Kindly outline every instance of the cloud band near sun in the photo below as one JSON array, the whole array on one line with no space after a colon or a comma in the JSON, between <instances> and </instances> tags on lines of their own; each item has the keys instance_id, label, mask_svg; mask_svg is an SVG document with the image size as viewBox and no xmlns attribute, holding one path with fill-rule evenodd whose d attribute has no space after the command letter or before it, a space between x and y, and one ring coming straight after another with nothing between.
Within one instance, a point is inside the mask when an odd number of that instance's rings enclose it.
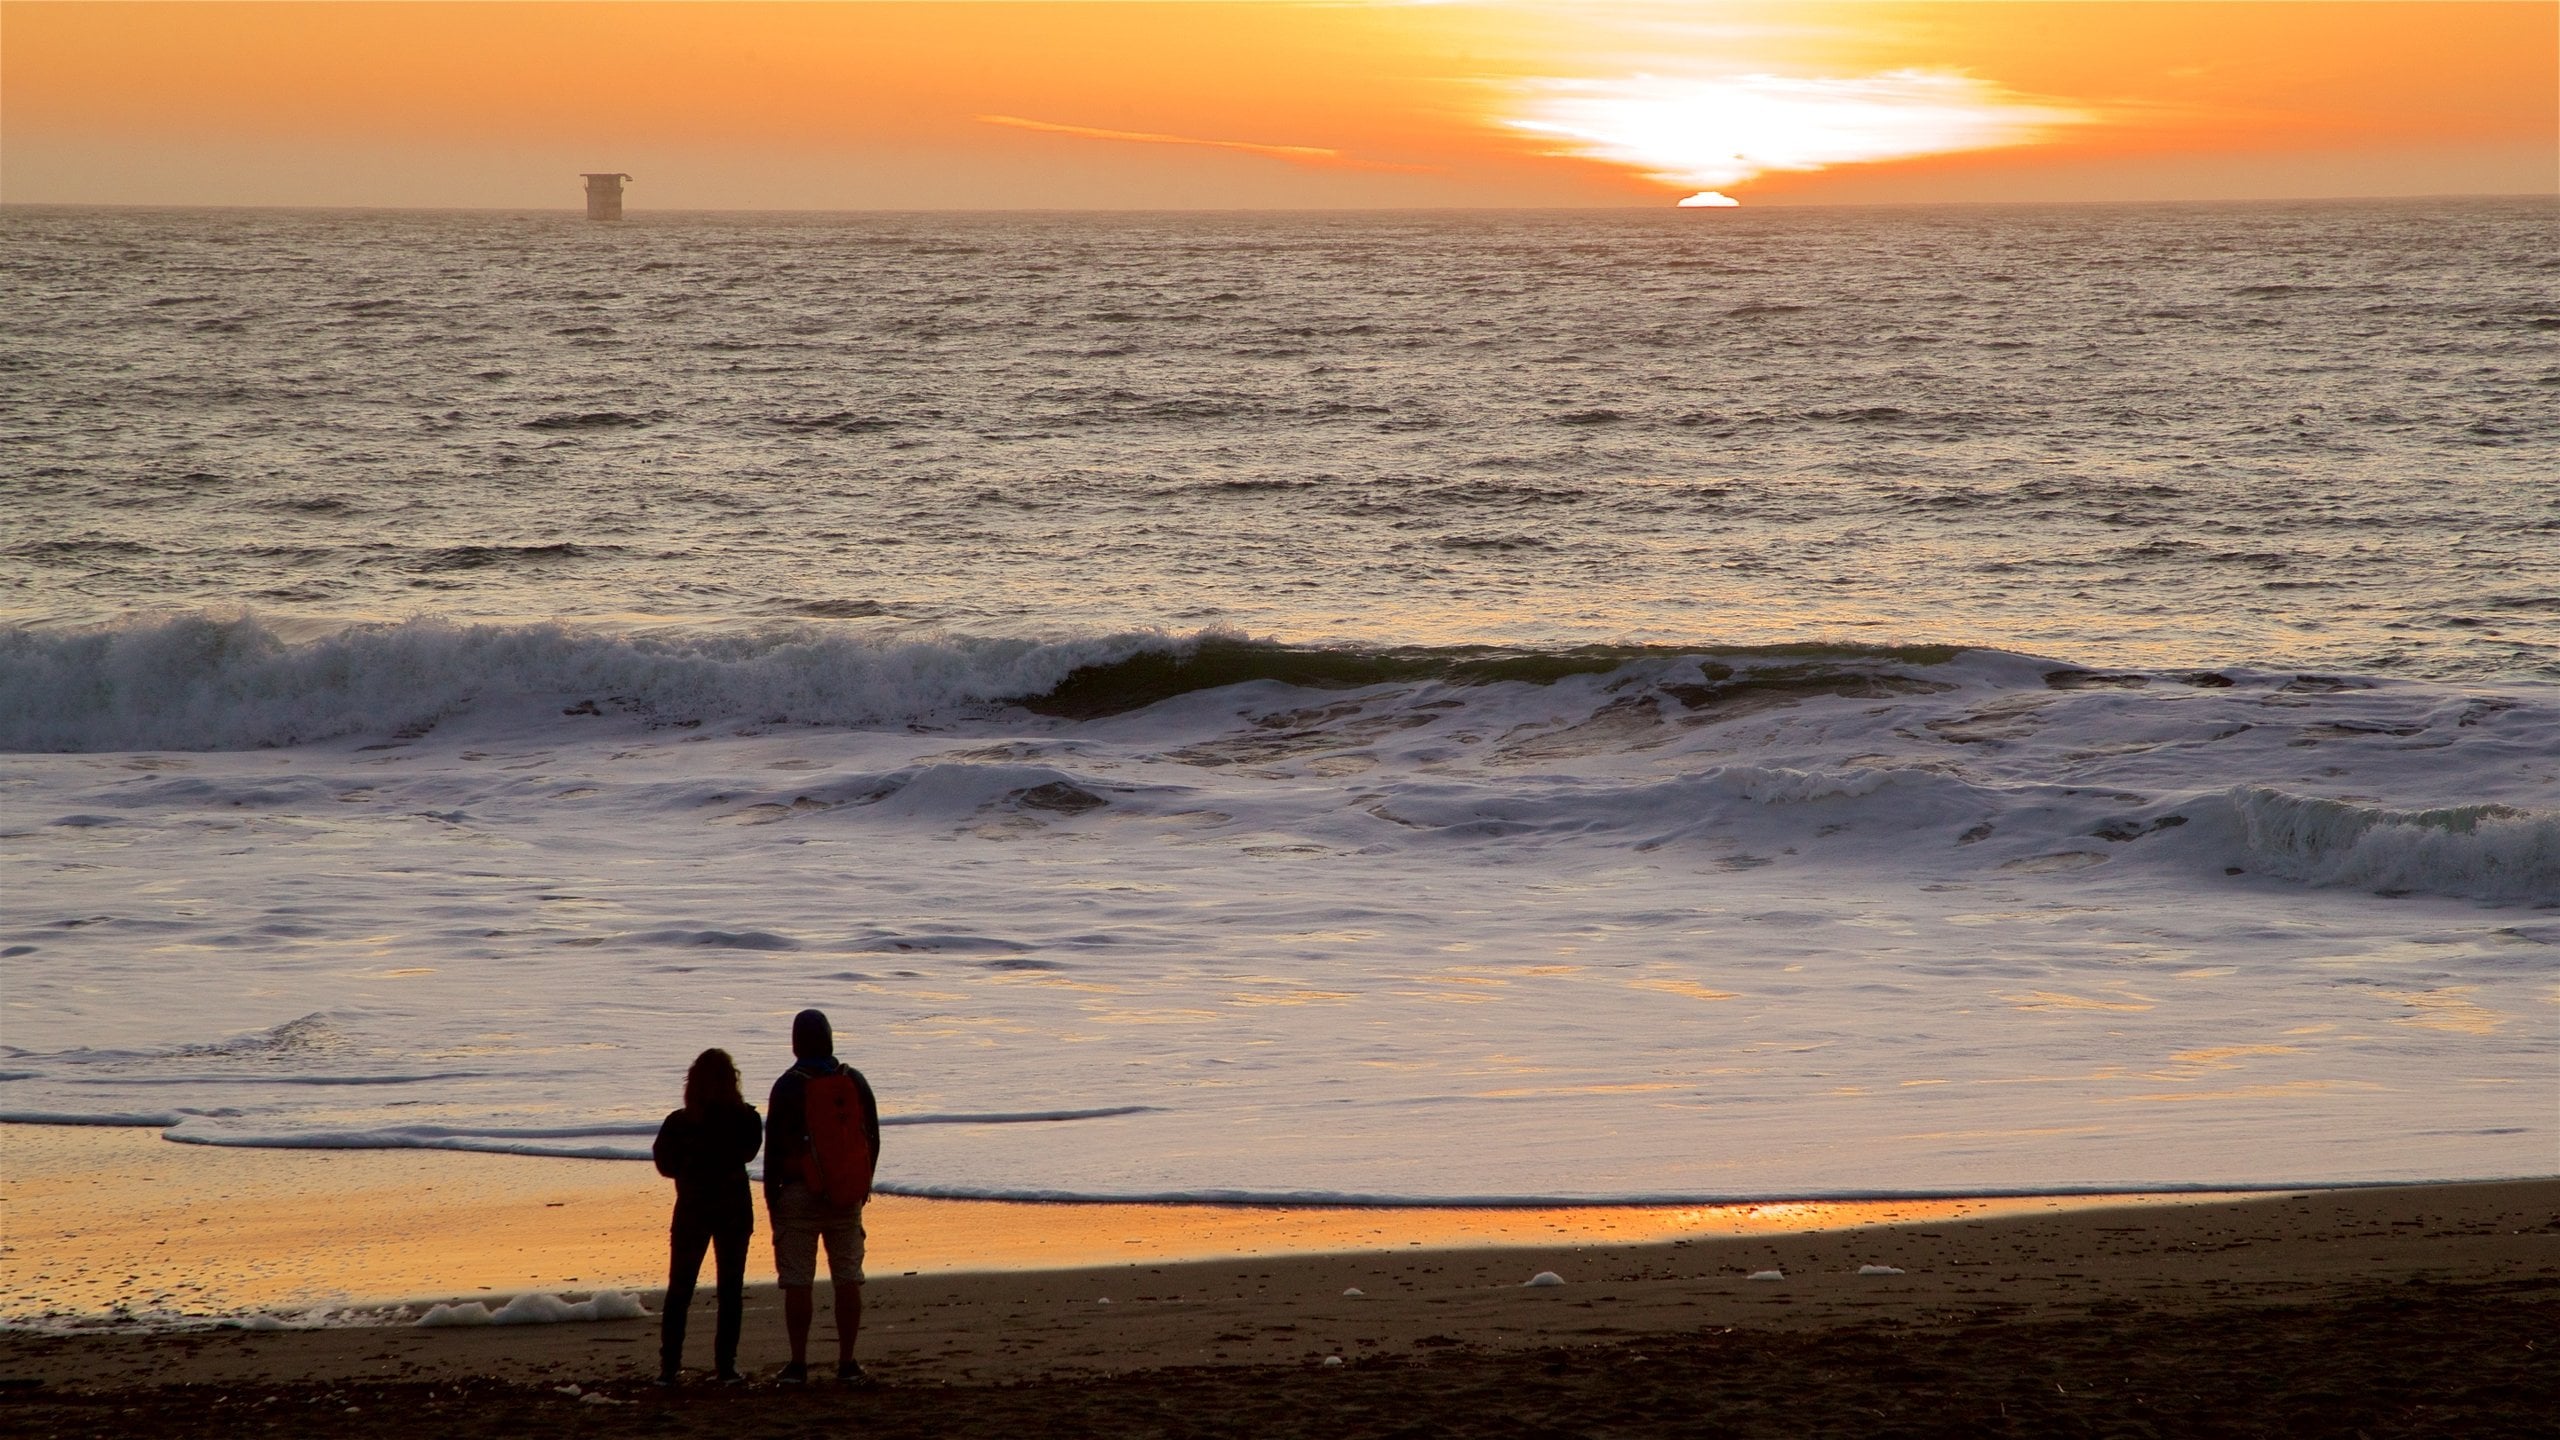
<instances>
[{"instance_id":1,"label":"cloud band near sun","mask_svg":"<svg viewBox=\"0 0 2560 1440\"><path fill-rule=\"evenodd\" d=\"M1276 144L1108 129L1002 115L984 114L974 117L979 123L1070 137L1126 143L1218 149L1256 155L1301 165L1397 171L1417 171L1427 168L1363 160L1328 147Z\"/></svg>"},{"instance_id":2,"label":"cloud band near sun","mask_svg":"<svg viewBox=\"0 0 2560 1440\"><path fill-rule=\"evenodd\" d=\"M1715 190L1773 172L1796 172L2033 143L2056 130L2094 120L2091 113L2042 102L1960 73L1901 70L1857 78L1800 78L1763 74L1702 78L1647 76L1529 82L1506 125L1551 140L1557 152L1624 166L1669 185L1704 188L1682 204L1731 204Z\"/></svg>"}]
</instances>

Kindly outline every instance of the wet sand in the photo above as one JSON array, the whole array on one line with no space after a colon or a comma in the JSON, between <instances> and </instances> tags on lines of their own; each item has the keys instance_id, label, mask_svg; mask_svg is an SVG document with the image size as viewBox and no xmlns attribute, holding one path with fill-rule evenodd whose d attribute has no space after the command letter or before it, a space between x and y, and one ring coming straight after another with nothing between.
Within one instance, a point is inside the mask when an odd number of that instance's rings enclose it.
<instances>
[{"instance_id":1,"label":"wet sand","mask_svg":"<svg viewBox=\"0 0 2560 1440\"><path fill-rule=\"evenodd\" d=\"M648 1321L454 1330L374 1327L275 1332L0 1334L0 1377L22 1382L0 1406L0 1428L59 1434L349 1431L454 1434L643 1427L671 1434L800 1434L820 1425L896 1435L1019 1429L1092 1434L2005 1433L2536 1434L2560 1400L2560 1181L2539 1180L1919 1218L1884 1225L1604 1239L1568 1228L1542 1241L1410 1245L1395 1211L1357 1217L1397 1243L1333 1252L1174 1258L1202 1236L1158 1235L1165 1254L1066 1268L874 1272L862 1352L884 1389L652 1389L657 1326ZM766 1377L783 1349L774 1292L760 1286L750 1292L743 1359ZM1063 1207L1114 1211L1122 1243L1184 1218L1147 1207ZM11 1148L11 1246L44 1251L15 1218L22 1180ZM698 1301L691 1364L707 1365L708 1301ZM885 1202L872 1227L886 1256L899 1213ZM1541 1269L1565 1284L1523 1287Z\"/></svg>"},{"instance_id":2,"label":"wet sand","mask_svg":"<svg viewBox=\"0 0 2560 1440\"><path fill-rule=\"evenodd\" d=\"M523 1291L646 1290L663 1284L670 1187L642 1164L435 1151L232 1149L171 1144L150 1129L0 1126L0 1199L13 1219L0 1258L0 1318L178 1311L197 1316L507 1296ZM2181 1203L2188 1197L2115 1197L1549 1209L1352 1209L977 1202L880 1196L870 1214L869 1268L876 1274L1028 1269L1365 1250L1661 1241L2056 1211L2102 1205ZM750 1250L749 1279L771 1282L771 1253L761 1242Z\"/></svg>"}]
</instances>

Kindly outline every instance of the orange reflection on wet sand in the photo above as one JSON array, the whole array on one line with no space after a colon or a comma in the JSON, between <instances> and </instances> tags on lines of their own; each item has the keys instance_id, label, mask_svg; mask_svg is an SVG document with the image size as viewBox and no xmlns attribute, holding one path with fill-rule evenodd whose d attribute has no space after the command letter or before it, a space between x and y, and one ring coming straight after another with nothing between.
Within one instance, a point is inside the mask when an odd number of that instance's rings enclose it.
<instances>
[{"instance_id":1,"label":"orange reflection on wet sand","mask_svg":"<svg viewBox=\"0 0 2560 1440\"><path fill-rule=\"evenodd\" d=\"M516 1293L651 1289L663 1283L666 1184L637 1164L446 1152L246 1150L169 1144L149 1130L0 1125L0 1201L9 1213L10 1244L0 1255L0 1319L113 1312L207 1314ZM1000 1202L880 1196L869 1211L871 1274L1062 1268L1133 1262L1356 1251L1634 1243L1969 1218L2212 1197L2072 1197L1529 1209L1339 1208ZM769 1251L751 1250L750 1282L772 1280Z\"/></svg>"}]
</instances>

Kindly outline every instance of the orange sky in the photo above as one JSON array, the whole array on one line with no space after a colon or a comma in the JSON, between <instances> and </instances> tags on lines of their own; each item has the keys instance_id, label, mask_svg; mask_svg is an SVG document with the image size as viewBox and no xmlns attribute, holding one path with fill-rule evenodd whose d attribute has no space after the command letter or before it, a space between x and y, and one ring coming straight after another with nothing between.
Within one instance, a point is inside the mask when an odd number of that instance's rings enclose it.
<instances>
[{"instance_id":1,"label":"orange sky","mask_svg":"<svg viewBox=\"0 0 2560 1440\"><path fill-rule=\"evenodd\" d=\"M1489 3L986 3L146 4L0 3L0 201L569 207L580 170L632 171L632 208L1664 205L1697 191L1758 203L2516 193L2560 190L2560 4L2527 3L1672 3L1662 0Z\"/></svg>"}]
</instances>

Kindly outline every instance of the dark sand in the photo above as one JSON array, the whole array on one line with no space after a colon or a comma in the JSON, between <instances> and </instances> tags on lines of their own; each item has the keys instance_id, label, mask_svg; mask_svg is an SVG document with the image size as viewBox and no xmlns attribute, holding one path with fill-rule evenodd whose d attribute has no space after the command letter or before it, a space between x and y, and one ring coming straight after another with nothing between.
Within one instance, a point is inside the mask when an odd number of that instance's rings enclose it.
<instances>
[{"instance_id":1,"label":"dark sand","mask_svg":"<svg viewBox=\"0 0 2560 1440\"><path fill-rule=\"evenodd\" d=\"M206 1386L0 1400L0 1426L19 1434L81 1437L401 1434L428 1437L640 1435L731 1437L1012 1435L1025 1436L1518 1437L1577 1436L2025 1436L2548 1437L2560 1412L2559 1321L2550 1293L2413 1283L2315 1303L2130 1314L2083 1320L1856 1326L1815 1332L1718 1330L1516 1351L1467 1348L1363 1360L1338 1369L1299 1366L1195 1367L993 1385L727 1390L617 1391L618 1404L591 1404L548 1387L492 1381Z\"/></svg>"},{"instance_id":2,"label":"dark sand","mask_svg":"<svg viewBox=\"0 0 2560 1440\"><path fill-rule=\"evenodd\" d=\"M2298 1193L2257 1199L1634 1245L1365 1252L983 1274L932 1274L875 1281L862 1353L885 1387L655 1391L653 1322L465 1330L345 1329L278 1333L0 1335L0 1375L44 1383L0 1401L0 1429L59 1435L648 1433L674 1435L936 1434L1257 1435L2550 1435L2560 1395L2560 1181ZM767 1376L781 1349L773 1294L751 1294L745 1359ZM694 1324L694 1365L706 1363L708 1303ZM1541 1268L1562 1274L1563 1287L1521 1288ZM1856 1275L1862 1263L1899 1266L1900 1276Z\"/></svg>"}]
</instances>

